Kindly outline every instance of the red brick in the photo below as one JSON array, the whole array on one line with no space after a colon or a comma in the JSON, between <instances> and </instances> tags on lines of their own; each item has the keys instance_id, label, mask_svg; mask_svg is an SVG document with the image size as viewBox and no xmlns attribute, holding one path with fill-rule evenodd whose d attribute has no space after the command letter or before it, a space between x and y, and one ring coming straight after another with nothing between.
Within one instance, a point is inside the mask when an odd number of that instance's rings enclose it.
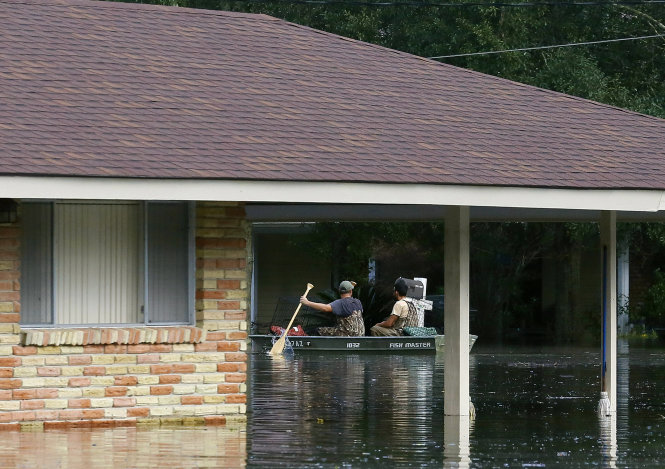
<instances>
[{"instance_id":1,"label":"red brick","mask_svg":"<svg viewBox=\"0 0 665 469\"><path fill-rule=\"evenodd\" d=\"M151 363L158 363L159 361L159 355L155 353L151 354L147 354L139 355L137 357L137 362L138 364Z\"/></svg>"},{"instance_id":2,"label":"red brick","mask_svg":"<svg viewBox=\"0 0 665 469\"><path fill-rule=\"evenodd\" d=\"M217 343L213 342L203 342L205 343L200 343L195 345L195 351L198 352L212 352L217 351Z\"/></svg>"},{"instance_id":3,"label":"red brick","mask_svg":"<svg viewBox=\"0 0 665 469\"><path fill-rule=\"evenodd\" d=\"M212 290L197 290L196 295L196 299L226 299L227 295L226 291Z\"/></svg>"},{"instance_id":4,"label":"red brick","mask_svg":"<svg viewBox=\"0 0 665 469\"><path fill-rule=\"evenodd\" d=\"M19 357L0 357L0 367L13 367L20 366L23 360Z\"/></svg>"},{"instance_id":5,"label":"red brick","mask_svg":"<svg viewBox=\"0 0 665 469\"><path fill-rule=\"evenodd\" d=\"M4 271L0 272L0 280L16 280L20 278L20 276L19 272L15 271Z\"/></svg>"},{"instance_id":6,"label":"red brick","mask_svg":"<svg viewBox=\"0 0 665 469\"><path fill-rule=\"evenodd\" d=\"M218 301L217 304L217 309L222 310L228 311L231 310L239 310L240 308L240 302L238 301L226 300L224 301ZM244 311L243 313L243 317L237 319L244 319ZM231 319L227 317L225 316L226 319Z\"/></svg>"},{"instance_id":7,"label":"red brick","mask_svg":"<svg viewBox=\"0 0 665 469\"><path fill-rule=\"evenodd\" d=\"M43 388L41 389L36 389L36 397L40 399L50 399L57 398L58 396L58 389L54 388Z\"/></svg>"},{"instance_id":8,"label":"red brick","mask_svg":"<svg viewBox=\"0 0 665 469\"><path fill-rule=\"evenodd\" d=\"M92 363L92 357L89 355L73 355L68 358L69 365L88 365Z\"/></svg>"},{"instance_id":9,"label":"red brick","mask_svg":"<svg viewBox=\"0 0 665 469\"><path fill-rule=\"evenodd\" d=\"M84 353L89 354L102 354L104 351L104 346L102 345L85 345L84 348Z\"/></svg>"},{"instance_id":10,"label":"red brick","mask_svg":"<svg viewBox=\"0 0 665 469\"><path fill-rule=\"evenodd\" d=\"M151 386L150 389L150 394L153 395L165 395L172 394L173 390L173 386L167 385L163 385L165 386Z\"/></svg>"},{"instance_id":11,"label":"red brick","mask_svg":"<svg viewBox=\"0 0 665 469\"><path fill-rule=\"evenodd\" d=\"M60 410L58 413L59 418L62 420L79 420L81 419L83 415L81 410Z\"/></svg>"},{"instance_id":12,"label":"red brick","mask_svg":"<svg viewBox=\"0 0 665 469\"><path fill-rule=\"evenodd\" d=\"M238 331L234 332L229 332L228 337L229 340L246 340L248 336L246 332L241 331Z\"/></svg>"},{"instance_id":13,"label":"red brick","mask_svg":"<svg viewBox=\"0 0 665 469\"><path fill-rule=\"evenodd\" d=\"M106 375L106 367L102 366L86 366L88 367L84 367L84 371L83 372L84 376L102 376Z\"/></svg>"},{"instance_id":14,"label":"red brick","mask_svg":"<svg viewBox=\"0 0 665 469\"><path fill-rule=\"evenodd\" d=\"M113 419L99 419L101 420L96 420L90 421L90 427L93 428L113 428L117 426L117 421Z\"/></svg>"},{"instance_id":15,"label":"red brick","mask_svg":"<svg viewBox=\"0 0 665 469\"><path fill-rule=\"evenodd\" d=\"M246 396L243 394L233 394L235 395L230 395L226 396L225 401L227 403L246 403Z\"/></svg>"},{"instance_id":16,"label":"red brick","mask_svg":"<svg viewBox=\"0 0 665 469\"><path fill-rule=\"evenodd\" d=\"M14 401L15 400L34 399L37 397L37 393L35 389L16 389L12 391L11 390Z\"/></svg>"},{"instance_id":17,"label":"red brick","mask_svg":"<svg viewBox=\"0 0 665 469\"><path fill-rule=\"evenodd\" d=\"M203 403L203 397L201 396L182 396L181 400L181 404L184 405L202 405Z\"/></svg>"},{"instance_id":18,"label":"red brick","mask_svg":"<svg viewBox=\"0 0 665 469\"><path fill-rule=\"evenodd\" d=\"M159 378L159 383L162 384L177 384L181 382L181 376L179 375L160 375Z\"/></svg>"},{"instance_id":19,"label":"red brick","mask_svg":"<svg viewBox=\"0 0 665 469\"><path fill-rule=\"evenodd\" d=\"M71 408L81 409L86 408L90 408L91 403L90 399L69 399L68 402L68 407Z\"/></svg>"},{"instance_id":20,"label":"red brick","mask_svg":"<svg viewBox=\"0 0 665 469\"><path fill-rule=\"evenodd\" d=\"M134 354L141 354L148 353L150 350L150 345L146 344L139 344L135 345L129 345L127 348L127 353Z\"/></svg>"},{"instance_id":21,"label":"red brick","mask_svg":"<svg viewBox=\"0 0 665 469\"><path fill-rule=\"evenodd\" d=\"M70 424L69 422L59 421L45 421L44 424L44 430L60 430L70 428Z\"/></svg>"},{"instance_id":22,"label":"red brick","mask_svg":"<svg viewBox=\"0 0 665 469\"><path fill-rule=\"evenodd\" d=\"M190 340L190 341L194 343L199 342L201 341L202 333L203 335L203 330L198 328L194 328L191 333Z\"/></svg>"},{"instance_id":23,"label":"red brick","mask_svg":"<svg viewBox=\"0 0 665 469\"><path fill-rule=\"evenodd\" d=\"M14 368L0 368L0 378L12 378L14 374Z\"/></svg>"},{"instance_id":24,"label":"red brick","mask_svg":"<svg viewBox=\"0 0 665 469\"><path fill-rule=\"evenodd\" d=\"M112 344L114 345L106 345L104 348L104 353L109 354L126 354L128 350L128 349L127 345L118 345Z\"/></svg>"},{"instance_id":25,"label":"red brick","mask_svg":"<svg viewBox=\"0 0 665 469\"><path fill-rule=\"evenodd\" d=\"M145 417L149 416L149 408L145 407L140 407L138 408L133 408L127 409L127 416L130 417Z\"/></svg>"},{"instance_id":26,"label":"red brick","mask_svg":"<svg viewBox=\"0 0 665 469\"><path fill-rule=\"evenodd\" d=\"M225 375L225 379L227 382L236 383L241 383L246 381L246 374L242 373L228 373Z\"/></svg>"},{"instance_id":27,"label":"red brick","mask_svg":"<svg viewBox=\"0 0 665 469\"><path fill-rule=\"evenodd\" d=\"M60 376L61 374L61 368L59 367L49 366L47 367L38 367L37 370L37 375L40 376Z\"/></svg>"},{"instance_id":28,"label":"red brick","mask_svg":"<svg viewBox=\"0 0 665 469\"><path fill-rule=\"evenodd\" d=\"M20 411L16 412L12 412L11 414L12 416L12 420L17 421L31 421L36 420L35 413L34 411Z\"/></svg>"},{"instance_id":29,"label":"red brick","mask_svg":"<svg viewBox=\"0 0 665 469\"><path fill-rule=\"evenodd\" d=\"M115 383L113 383L117 386L134 386L138 384L138 378L135 376L116 376L115 379Z\"/></svg>"},{"instance_id":30,"label":"red brick","mask_svg":"<svg viewBox=\"0 0 665 469\"><path fill-rule=\"evenodd\" d=\"M218 269L242 269L246 267L246 261L243 259L217 259L215 267Z\"/></svg>"},{"instance_id":31,"label":"red brick","mask_svg":"<svg viewBox=\"0 0 665 469\"><path fill-rule=\"evenodd\" d=\"M241 281L239 280L217 280L217 288L221 289L232 290L237 290L241 288Z\"/></svg>"},{"instance_id":32,"label":"red brick","mask_svg":"<svg viewBox=\"0 0 665 469\"><path fill-rule=\"evenodd\" d=\"M0 423L0 431L9 431L16 432L20 431L21 427L19 423Z\"/></svg>"},{"instance_id":33,"label":"red brick","mask_svg":"<svg viewBox=\"0 0 665 469\"><path fill-rule=\"evenodd\" d=\"M117 397L113 399L113 406L116 407L134 407L136 404L136 398L132 397Z\"/></svg>"},{"instance_id":34,"label":"red brick","mask_svg":"<svg viewBox=\"0 0 665 469\"><path fill-rule=\"evenodd\" d=\"M0 301L19 301L20 299L20 294L19 292L9 291L11 292L6 292L0 291Z\"/></svg>"},{"instance_id":35,"label":"red brick","mask_svg":"<svg viewBox=\"0 0 665 469\"><path fill-rule=\"evenodd\" d=\"M214 341L225 340L227 335L226 332L209 332L206 337L207 342L208 341Z\"/></svg>"},{"instance_id":36,"label":"red brick","mask_svg":"<svg viewBox=\"0 0 665 469\"><path fill-rule=\"evenodd\" d=\"M13 349L13 354L16 355L33 355L37 353L37 347L33 346L14 346Z\"/></svg>"},{"instance_id":37,"label":"red brick","mask_svg":"<svg viewBox=\"0 0 665 469\"><path fill-rule=\"evenodd\" d=\"M204 416L204 419L205 425L210 426L218 426L225 425L226 423L226 417L222 416Z\"/></svg>"},{"instance_id":38,"label":"red brick","mask_svg":"<svg viewBox=\"0 0 665 469\"><path fill-rule=\"evenodd\" d=\"M0 249L0 259L5 260L18 260L20 256L18 250L17 250Z\"/></svg>"},{"instance_id":39,"label":"red brick","mask_svg":"<svg viewBox=\"0 0 665 469\"><path fill-rule=\"evenodd\" d=\"M194 364L179 363L180 364L174 364L173 367L173 373L183 374L184 373L193 373L197 370Z\"/></svg>"},{"instance_id":40,"label":"red brick","mask_svg":"<svg viewBox=\"0 0 665 469\"><path fill-rule=\"evenodd\" d=\"M239 385L237 384L219 384L217 390L218 394L227 394L238 393L239 391Z\"/></svg>"},{"instance_id":41,"label":"red brick","mask_svg":"<svg viewBox=\"0 0 665 469\"><path fill-rule=\"evenodd\" d=\"M105 413L103 409L86 409L82 410L82 418L87 419L99 419L104 418Z\"/></svg>"},{"instance_id":42,"label":"red brick","mask_svg":"<svg viewBox=\"0 0 665 469\"><path fill-rule=\"evenodd\" d=\"M241 371L239 365L241 364L237 363L219 363L217 366L217 371L220 372L236 372Z\"/></svg>"},{"instance_id":43,"label":"red brick","mask_svg":"<svg viewBox=\"0 0 665 469\"><path fill-rule=\"evenodd\" d=\"M227 362L242 362L246 361L248 355L244 352L238 352L236 353L225 353L224 357Z\"/></svg>"},{"instance_id":44,"label":"red brick","mask_svg":"<svg viewBox=\"0 0 665 469\"><path fill-rule=\"evenodd\" d=\"M24 410L28 410L43 409L45 405L43 400L25 400L21 402L21 409Z\"/></svg>"},{"instance_id":45,"label":"red brick","mask_svg":"<svg viewBox=\"0 0 665 469\"><path fill-rule=\"evenodd\" d=\"M111 397L126 396L128 388L123 386L110 386L105 389L105 396L107 397Z\"/></svg>"},{"instance_id":46,"label":"red brick","mask_svg":"<svg viewBox=\"0 0 665 469\"><path fill-rule=\"evenodd\" d=\"M4 401L13 399L12 394L13 396L13 391L11 390L0 390L0 400Z\"/></svg>"},{"instance_id":47,"label":"red brick","mask_svg":"<svg viewBox=\"0 0 665 469\"><path fill-rule=\"evenodd\" d=\"M91 380L90 378L83 378L77 377L79 378L70 378L68 384L69 387L85 387L90 386Z\"/></svg>"},{"instance_id":48,"label":"red brick","mask_svg":"<svg viewBox=\"0 0 665 469\"><path fill-rule=\"evenodd\" d=\"M0 323L19 323L20 321L20 314L18 313L0 313Z\"/></svg>"},{"instance_id":49,"label":"red brick","mask_svg":"<svg viewBox=\"0 0 665 469\"><path fill-rule=\"evenodd\" d=\"M0 378L0 389L16 389L22 387L22 379L16 379Z\"/></svg>"},{"instance_id":50,"label":"red brick","mask_svg":"<svg viewBox=\"0 0 665 469\"><path fill-rule=\"evenodd\" d=\"M153 374L168 374L173 373L173 365L160 364L150 365L150 373Z\"/></svg>"},{"instance_id":51,"label":"red brick","mask_svg":"<svg viewBox=\"0 0 665 469\"><path fill-rule=\"evenodd\" d=\"M217 342L217 351L228 352L235 352L240 350L240 343L238 342L230 342L225 341L221 342Z\"/></svg>"}]
</instances>

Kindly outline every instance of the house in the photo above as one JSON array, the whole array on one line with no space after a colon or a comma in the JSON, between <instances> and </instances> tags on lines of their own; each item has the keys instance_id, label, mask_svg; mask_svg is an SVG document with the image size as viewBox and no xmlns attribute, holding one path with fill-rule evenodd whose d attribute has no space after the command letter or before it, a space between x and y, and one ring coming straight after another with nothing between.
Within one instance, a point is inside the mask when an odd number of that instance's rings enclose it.
<instances>
[{"instance_id":1,"label":"house","mask_svg":"<svg viewBox=\"0 0 665 469\"><path fill-rule=\"evenodd\" d=\"M246 400L247 333L252 289L251 221L342 219L446 219L446 333L446 413L466 413L468 405L468 220L600 220L609 281L605 297L612 300L616 219L661 219L665 208L665 124L663 120L465 70L260 15L78 0L0 0L0 199L0 291L0 424L9 427L105 426L171 422L216 424L243 419ZM615 363L603 385L615 390ZM609 301L608 321L616 321L613 301ZM611 334L607 341L609 357L615 352Z\"/></svg>"}]
</instances>

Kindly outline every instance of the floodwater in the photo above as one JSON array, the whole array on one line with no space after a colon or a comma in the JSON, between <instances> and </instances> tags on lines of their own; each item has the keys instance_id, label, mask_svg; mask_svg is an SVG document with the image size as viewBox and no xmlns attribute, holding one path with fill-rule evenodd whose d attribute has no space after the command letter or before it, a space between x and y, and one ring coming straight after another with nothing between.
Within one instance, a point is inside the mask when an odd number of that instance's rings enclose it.
<instances>
[{"instance_id":1,"label":"floodwater","mask_svg":"<svg viewBox=\"0 0 665 469\"><path fill-rule=\"evenodd\" d=\"M599 418L595 412L599 397L600 348L484 348L478 343L471 352L471 397L476 409L475 420L443 416L443 359L432 354L399 355L297 352L279 359L253 353L250 363L247 424L234 427L77 429L62 431L0 433L0 467L35 468L273 468L346 468L467 467L480 468L589 467L610 468L665 467L665 343L638 344L622 342L619 349L618 408L616 418Z\"/></svg>"}]
</instances>

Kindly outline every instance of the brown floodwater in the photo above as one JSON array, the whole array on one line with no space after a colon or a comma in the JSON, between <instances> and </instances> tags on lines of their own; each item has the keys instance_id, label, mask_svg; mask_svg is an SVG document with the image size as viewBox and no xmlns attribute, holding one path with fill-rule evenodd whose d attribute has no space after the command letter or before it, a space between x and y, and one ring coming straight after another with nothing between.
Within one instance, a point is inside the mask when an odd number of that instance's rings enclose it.
<instances>
[{"instance_id":1,"label":"brown floodwater","mask_svg":"<svg viewBox=\"0 0 665 469\"><path fill-rule=\"evenodd\" d=\"M478 343L471 353L471 397L477 412L475 420L443 417L443 359L434 355L418 354L404 355L331 353L325 354L301 352L276 360L262 354L252 354L249 368L247 424L233 427L77 429L62 431L0 433L0 467L5 468L260 468L388 468L417 467L530 468L539 467L665 468L665 343L620 343L619 358L617 417L606 420L595 415L599 396L599 348L530 348L518 347L484 348Z\"/></svg>"}]
</instances>

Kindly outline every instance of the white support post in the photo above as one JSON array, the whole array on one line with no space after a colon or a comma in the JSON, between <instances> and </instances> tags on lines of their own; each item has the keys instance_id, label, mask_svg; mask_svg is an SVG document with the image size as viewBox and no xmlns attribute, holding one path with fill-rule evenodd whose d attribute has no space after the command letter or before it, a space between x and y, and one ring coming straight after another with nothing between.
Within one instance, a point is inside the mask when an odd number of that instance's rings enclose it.
<instances>
[{"instance_id":1,"label":"white support post","mask_svg":"<svg viewBox=\"0 0 665 469\"><path fill-rule=\"evenodd\" d=\"M616 413L617 383L617 273L616 268L617 264L616 235L616 211L602 211L600 221L601 275L601 398L598 408L599 415L604 416Z\"/></svg>"},{"instance_id":2,"label":"white support post","mask_svg":"<svg viewBox=\"0 0 665 469\"><path fill-rule=\"evenodd\" d=\"M444 416L444 455L443 468L449 467L460 469L465 468L469 468L471 463L470 454L470 444L471 420L469 415L463 416Z\"/></svg>"},{"instance_id":3,"label":"white support post","mask_svg":"<svg viewBox=\"0 0 665 469\"><path fill-rule=\"evenodd\" d=\"M444 357L444 415L464 416L469 415L471 404L469 394L469 208L465 206L447 207L445 224L444 257L444 332L445 336Z\"/></svg>"}]
</instances>

